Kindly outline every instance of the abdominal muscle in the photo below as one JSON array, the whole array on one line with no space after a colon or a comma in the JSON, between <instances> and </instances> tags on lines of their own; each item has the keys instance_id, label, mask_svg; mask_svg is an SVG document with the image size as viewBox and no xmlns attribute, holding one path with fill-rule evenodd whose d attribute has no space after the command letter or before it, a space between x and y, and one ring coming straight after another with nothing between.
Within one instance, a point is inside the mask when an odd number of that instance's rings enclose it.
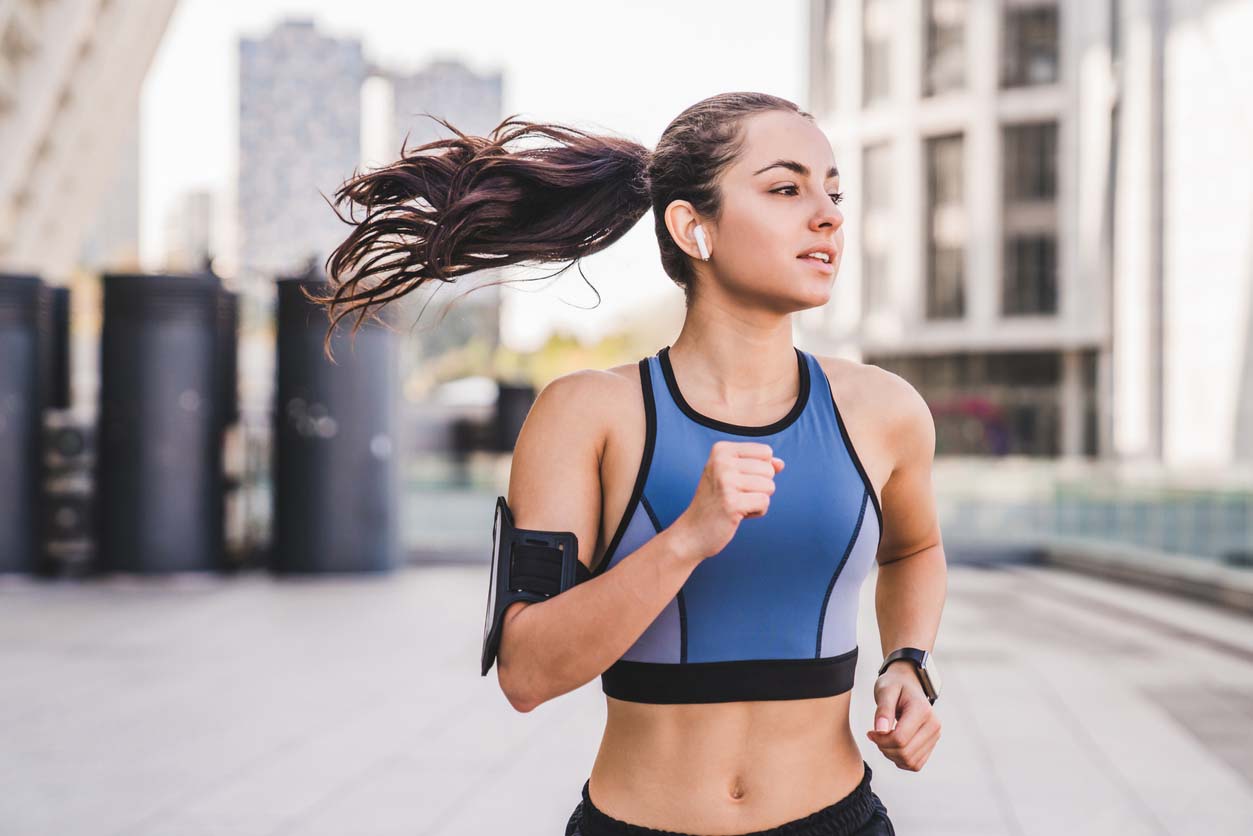
<instances>
[{"instance_id":1,"label":"abdominal muscle","mask_svg":"<svg viewBox=\"0 0 1253 836\"><path fill-rule=\"evenodd\" d=\"M628 702L607 696L607 723L589 781L589 794L594 805L608 816L645 827L714 836L767 829L810 814L831 805L855 789L863 777L863 760L849 727L849 692L831 697L799 700L660 705Z\"/></svg>"}]
</instances>

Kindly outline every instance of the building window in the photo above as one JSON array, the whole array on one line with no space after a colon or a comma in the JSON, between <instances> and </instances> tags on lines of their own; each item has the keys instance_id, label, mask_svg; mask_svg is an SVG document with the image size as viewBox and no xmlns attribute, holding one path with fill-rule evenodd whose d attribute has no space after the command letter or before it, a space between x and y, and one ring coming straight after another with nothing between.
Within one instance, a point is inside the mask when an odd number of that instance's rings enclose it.
<instances>
[{"instance_id":1,"label":"building window","mask_svg":"<svg viewBox=\"0 0 1253 836\"><path fill-rule=\"evenodd\" d=\"M1057 122L1007 126L1003 130L1004 144L1005 196L1010 201L1054 200L1056 196L1057 168Z\"/></svg>"},{"instance_id":2,"label":"building window","mask_svg":"<svg viewBox=\"0 0 1253 836\"><path fill-rule=\"evenodd\" d=\"M1058 81L1059 61L1059 11L1056 2L1028 4L1018 1L1004 11L1001 57L1001 83L1003 87L1011 87L1050 84Z\"/></svg>"},{"instance_id":3,"label":"building window","mask_svg":"<svg viewBox=\"0 0 1253 836\"><path fill-rule=\"evenodd\" d=\"M910 381L925 400L933 416L936 434L936 455L1026 456L1057 457L1061 450L1062 403L1060 394L1062 367L1060 352L1035 352L966 353L923 356L868 355L865 359ZM1083 398L1095 400L1094 387L1085 384Z\"/></svg>"},{"instance_id":4,"label":"building window","mask_svg":"<svg viewBox=\"0 0 1253 836\"><path fill-rule=\"evenodd\" d=\"M965 83L965 49L964 45L967 4L966 0L927 0L925 13L926 31L923 95L928 96L961 89Z\"/></svg>"},{"instance_id":5,"label":"building window","mask_svg":"<svg viewBox=\"0 0 1253 836\"><path fill-rule=\"evenodd\" d=\"M1004 316L1056 314L1058 310L1057 241L1057 122L1005 126L1002 132L1003 166L1003 245L1001 309Z\"/></svg>"},{"instance_id":6,"label":"building window","mask_svg":"<svg viewBox=\"0 0 1253 836\"><path fill-rule=\"evenodd\" d=\"M891 93L890 47L893 24L892 13L889 3L884 0L865 0L862 11L863 71L863 107L888 99Z\"/></svg>"},{"instance_id":7,"label":"building window","mask_svg":"<svg viewBox=\"0 0 1253 836\"><path fill-rule=\"evenodd\" d=\"M949 319L964 317L964 281L966 225L965 208L963 204L963 138L960 134L926 139L927 189L927 255L925 315L927 319Z\"/></svg>"},{"instance_id":8,"label":"building window","mask_svg":"<svg viewBox=\"0 0 1253 836\"><path fill-rule=\"evenodd\" d=\"M1057 312L1056 239L1051 236L1014 236L1006 241L1004 261L1003 315L1037 314L1053 314Z\"/></svg>"}]
</instances>

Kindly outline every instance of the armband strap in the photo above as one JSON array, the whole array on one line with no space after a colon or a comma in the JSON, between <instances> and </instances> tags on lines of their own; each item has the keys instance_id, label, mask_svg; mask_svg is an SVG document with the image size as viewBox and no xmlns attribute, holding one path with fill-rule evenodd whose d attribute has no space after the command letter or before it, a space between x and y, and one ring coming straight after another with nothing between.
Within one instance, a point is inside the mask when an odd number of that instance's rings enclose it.
<instances>
[{"instance_id":1,"label":"armband strap","mask_svg":"<svg viewBox=\"0 0 1253 836\"><path fill-rule=\"evenodd\" d=\"M481 675L486 676L498 653L505 609L516 601L540 602L591 578L591 571L577 559L577 538L573 532L540 531L516 528L505 498L501 495L497 500L493 532L493 544L481 663Z\"/></svg>"},{"instance_id":2,"label":"armband strap","mask_svg":"<svg viewBox=\"0 0 1253 836\"><path fill-rule=\"evenodd\" d=\"M515 544L513 548L510 577L512 589L520 591L531 591L548 597L557 594L561 591L562 549L529 544L524 542ZM576 576L575 584L591 578L591 571L581 562L576 560L575 571Z\"/></svg>"}]
</instances>

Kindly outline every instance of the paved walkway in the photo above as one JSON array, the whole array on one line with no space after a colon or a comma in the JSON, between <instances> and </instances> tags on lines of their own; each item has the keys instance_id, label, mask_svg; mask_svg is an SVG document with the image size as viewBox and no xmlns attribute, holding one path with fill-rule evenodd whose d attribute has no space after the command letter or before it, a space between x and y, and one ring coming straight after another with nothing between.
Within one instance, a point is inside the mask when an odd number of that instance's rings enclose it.
<instances>
[{"instance_id":1,"label":"paved walkway","mask_svg":"<svg viewBox=\"0 0 1253 836\"><path fill-rule=\"evenodd\" d=\"M494 681L477 676L487 567L450 565L407 569L391 577L273 581L262 574L240 578L122 579L46 586L11 577L0 582L0 834L28 836L260 836L264 834L512 834L559 835L596 754L605 711L598 680L524 715L512 711ZM938 651L947 689L939 705L946 733L921 773L898 771L861 734L873 713L869 687L877 654L871 578L863 589L861 664L853 705L854 729L901 835L1064 834L1248 834L1253 820L1253 622L1217 609L1055 570L1008 566L986 569L954 565Z\"/></svg>"}]
</instances>

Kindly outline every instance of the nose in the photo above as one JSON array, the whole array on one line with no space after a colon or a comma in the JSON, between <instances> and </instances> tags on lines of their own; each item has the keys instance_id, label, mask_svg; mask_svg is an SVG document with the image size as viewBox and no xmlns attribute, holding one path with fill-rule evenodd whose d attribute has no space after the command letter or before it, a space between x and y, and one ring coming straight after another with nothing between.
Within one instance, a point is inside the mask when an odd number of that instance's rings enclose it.
<instances>
[{"instance_id":1,"label":"nose","mask_svg":"<svg viewBox=\"0 0 1253 836\"><path fill-rule=\"evenodd\" d=\"M811 218L811 229L816 231L826 229L835 230L842 226L843 220L843 214L830 197L824 194L817 210Z\"/></svg>"}]
</instances>

